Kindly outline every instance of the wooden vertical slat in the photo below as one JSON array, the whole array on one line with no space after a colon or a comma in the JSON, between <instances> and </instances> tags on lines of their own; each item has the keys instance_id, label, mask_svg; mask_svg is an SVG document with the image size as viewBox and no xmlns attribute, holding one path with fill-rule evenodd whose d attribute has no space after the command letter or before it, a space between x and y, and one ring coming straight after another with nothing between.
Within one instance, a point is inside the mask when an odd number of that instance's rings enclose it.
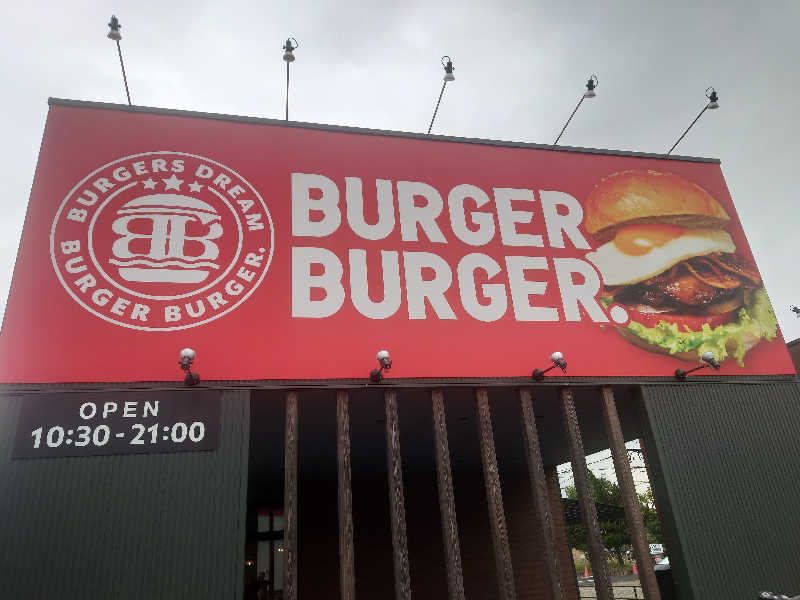
<instances>
[{"instance_id":1,"label":"wooden vertical slat","mask_svg":"<svg viewBox=\"0 0 800 600\"><path fill-rule=\"evenodd\" d=\"M446 421L442 390L431 391L437 479L442 528L443 541L445 552L447 573L448 591L450 600L461 600L465 598L461 560L460 547L456 515Z\"/></svg>"},{"instance_id":2,"label":"wooden vertical slat","mask_svg":"<svg viewBox=\"0 0 800 600\"><path fill-rule=\"evenodd\" d=\"M639 568L639 577L647 600L661 600L648 545L644 525L625 446L623 433L612 388L605 386L601 389L602 397L602 407L604 422L613 459L616 475L620 490L632 544L633 552Z\"/></svg>"},{"instance_id":3,"label":"wooden vertical slat","mask_svg":"<svg viewBox=\"0 0 800 600\"><path fill-rule=\"evenodd\" d=\"M337 396L337 449L338 483L339 539L340 587L340 596L342 600L355 600L354 561L351 474L349 418L349 397L347 391L338 391Z\"/></svg>"},{"instance_id":4,"label":"wooden vertical slat","mask_svg":"<svg viewBox=\"0 0 800 600\"><path fill-rule=\"evenodd\" d=\"M557 552L559 557L561 591L564 600L579 600L580 595L577 583L576 570L572 552L568 542L563 501L559 478L559 473L556 465L545 467L545 475L547 484L551 515L552 528Z\"/></svg>"},{"instance_id":5,"label":"wooden vertical slat","mask_svg":"<svg viewBox=\"0 0 800 600\"><path fill-rule=\"evenodd\" d=\"M285 480L284 509L285 513L284 536L284 600L297 600L297 474L298 462L297 458L298 446L298 392L290 391L286 395L285 447L284 451L285 465Z\"/></svg>"},{"instance_id":6,"label":"wooden vertical slat","mask_svg":"<svg viewBox=\"0 0 800 600\"><path fill-rule=\"evenodd\" d=\"M575 485L577 491L582 521L586 532L590 559L592 566L596 597L600 600L614 600L612 588L608 572L604 546L598 523L595 501L589 478L584 449L574 404L572 390L568 388L561 388L562 409L566 432L570 449L573 474Z\"/></svg>"},{"instance_id":7,"label":"wooden vertical slat","mask_svg":"<svg viewBox=\"0 0 800 600\"><path fill-rule=\"evenodd\" d=\"M516 600L516 595L509 543L504 511L501 488L496 456L487 390L483 389L476 390L478 424L484 477L486 489L495 558L498 587L500 600Z\"/></svg>"},{"instance_id":8,"label":"wooden vertical slat","mask_svg":"<svg viewBox=\"0 0 800 600\"><path fill-rule=\"evenodd\" d=\"M396 395L396 391L385 391L385 398L387 450L388 478L394 566L395 592L396 600L411 600L410 572L408 556L402 467Z\"/></svg>"},{"instance_id":9,"label":"wooden vertical slat","mask_svg":"<svg viewBox=\"0 0 800 600\"><path fill-rule=\"evenodd\" d=\"M542 461L541 452L530 390L520 388L519 393L527 464L528 468L535 515L541 529L551 597L555 600L562 600L562 595L560 577L560 566L553 533L553 525L549 508L548 487Z\"/></svg>"}]
</instances>

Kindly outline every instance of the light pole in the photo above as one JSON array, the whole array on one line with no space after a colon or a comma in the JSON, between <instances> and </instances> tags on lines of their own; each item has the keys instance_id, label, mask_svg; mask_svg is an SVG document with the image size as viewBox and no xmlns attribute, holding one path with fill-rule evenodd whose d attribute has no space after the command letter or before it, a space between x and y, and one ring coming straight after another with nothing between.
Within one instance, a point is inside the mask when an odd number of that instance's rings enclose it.
<instances>
[{"instance_id":1,"label":"light pole","mask_svg":"<svg viewBox=\"0 0 800 600\"><path fill-rule=\"evenodd\" d=\"M125 88L127 99L129 106L132 105L126 75L124 64L121 52L120 40L122 38L120 30L121 26L116 16L112 15L109 24L108 22L109 30L107 37L116 42Z\"/></svg>"},{"instance_id":2,"label":"light pole","mask_svg":"<svg viewBox=\"0 0 800 600\"><path fill-rule=\"evenodd\" d=\"M599 83L597 76L592 74L586 84L587 91L582 94L577 105L573 111L553 144L553 146L557 145L564 132L579 108L584 100L587 98L594 98L596 94L595 90Z\"/></svg>"},{"instance_id":3,"label":"light pole","mask_svg":"<svg viewBox=\"0 0 800 600\"><path fill-rule=\"evenodd\" d=\"M288 120L289 92L290 63L295 61L295 57L293 51L299 47L299 44L295 38L289 37L283 47L284 50L283 59L286 63L286 101L285 120Z\"/></svg>"},{"instance_id":4,"label":"light pole","mask_svg":"<svg viewBox=\"0 0 800 600\"><path fill-rule=\"evenodd\" d=\"M445 55L441 59L445 72L443 79L443 84L427 134L430 134L442 97L447 83L455 80L454 73L453 75L454 67L451 58Z\"/></svg>"},{"instance_id":5,"label":"light pole","mask_svg":"<svg viewBox=\"0 0 800 600\"><path fill-rule=\"evenodd\" d=\"M719 107L718 100L718 95L713 87L706 88L706 96L709 101L700 112L696 118L692 122L683 134L682 134L665 155L665 156L669 156L674 149L675 148L704 113L707 109L716 109Z\"/></svg>"}]
</instances>

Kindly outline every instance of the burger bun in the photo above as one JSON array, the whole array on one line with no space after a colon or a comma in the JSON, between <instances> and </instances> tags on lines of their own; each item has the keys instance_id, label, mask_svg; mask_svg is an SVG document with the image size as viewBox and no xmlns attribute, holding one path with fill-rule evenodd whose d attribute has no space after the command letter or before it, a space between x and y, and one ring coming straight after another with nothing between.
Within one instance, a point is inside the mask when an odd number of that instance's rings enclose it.
<instances>
[{"instance_id":1,"label":"burger bun","mask_svg":"<svg viewBox=\"0 0 800 600\"><path fill-rule=\"evenodd\" d=\"M721 205L703 188L677 175L650 170L626 170L609 175L598 183L588 197L584 207L586 231L600 244L613 238L616 230L621 226L643 223L668 223L691 228L724 228L730 221L730 217Z\"/></svg>"}]
</instances>

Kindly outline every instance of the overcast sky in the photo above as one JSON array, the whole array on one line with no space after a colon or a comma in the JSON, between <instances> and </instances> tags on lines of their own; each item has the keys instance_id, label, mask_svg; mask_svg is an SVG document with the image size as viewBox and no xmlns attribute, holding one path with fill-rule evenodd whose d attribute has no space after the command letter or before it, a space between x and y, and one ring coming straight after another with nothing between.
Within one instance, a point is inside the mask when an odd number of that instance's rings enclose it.
<instances>
[{"instance_id":1,"label":"overcast sky","mask_svg":"<svg viewBox=\"0 0 800 600\"><path fill-rule=\"evenodd\" d=\"M285 76L281 45L290 34L301 42L292 69L290 117L294 120L425 133L441 86L441 55L454 58L456 81L447 87L433 133L551 144L574 107L590 73L599 75L598 97L584 103L560 143L568 145L665 153L705 104L704 89L713 84L720 94L720 110L707 112L674 152L679 154L718 157L787 341L800 337L800 323L788 306L800 302L796 249L798 245L797 175L800 132L797 24L800 20L800 2L771 0L763 3L679 1L661 2L475 2L415 1L261 2L78 2L64 3L15 3L0 21L0 129L4 143L0 152L3 189L0 229L0 311L5 306L46 115L48 96L122 103L126 101L114 42L106 39L108 17L115 12L122 23L122 47L134 104L275 118L283 117Z\"/></svg>"}]
</instances>

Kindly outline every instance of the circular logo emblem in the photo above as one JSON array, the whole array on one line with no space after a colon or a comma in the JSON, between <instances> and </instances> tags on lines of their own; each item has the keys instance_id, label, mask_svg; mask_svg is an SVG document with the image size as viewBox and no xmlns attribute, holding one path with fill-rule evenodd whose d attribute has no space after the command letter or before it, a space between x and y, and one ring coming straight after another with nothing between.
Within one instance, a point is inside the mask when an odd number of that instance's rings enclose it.
<instances>
[{"instance_id":1,"label":"circular logo emblem","mask_svg":"<svg viewBox=\"0 0 800 600\"><path fill-rule=\"evenodd\" d=\"M257 191L232 169L205 157L177 152L151 152L124 157L100 167L77 184L61 203L51 228L50 251L55 272L68 293L88 311L107 321L129 328L152 331L168 331L194 327L221 317L242 304L264 279L272 258L274 239L272 220L268 208Z\"/></svg>"}]
</instances>

